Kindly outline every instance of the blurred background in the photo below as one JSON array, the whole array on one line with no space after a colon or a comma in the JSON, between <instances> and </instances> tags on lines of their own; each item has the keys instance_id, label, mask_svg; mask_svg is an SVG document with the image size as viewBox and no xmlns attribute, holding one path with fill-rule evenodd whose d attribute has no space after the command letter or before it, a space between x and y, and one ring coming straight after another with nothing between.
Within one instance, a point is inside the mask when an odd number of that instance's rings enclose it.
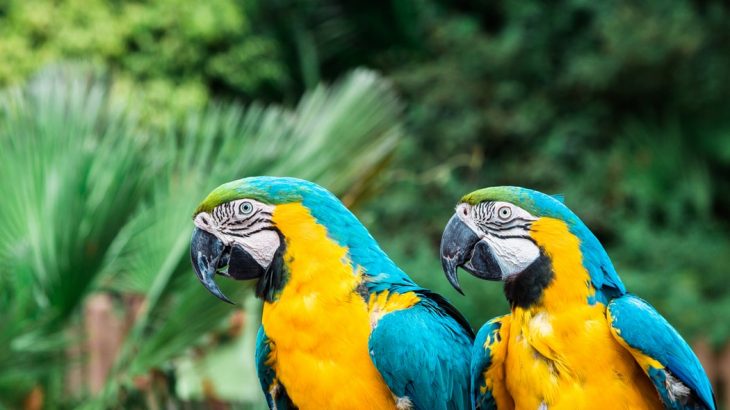
<instances>
[{"instance_id":1,"label":"blurred background","mask_svg":"<svg viewBox=\"0 0 730 410\"><path fill-rule=\"evenodd\" d=\"M730 6L720 1L498 1L394 0L385 2L312 0L109 1L101 0L0 0L0 408L264 409L251 358L260 309L246 285L222 280L225 292L241 302L236 309L218 301L196 282L187 258L193 208L215 185L249 175L290 175L314 180L338 194L357 214L392 258L421 284L441 292L464 312L474 327L508 310L500 285L462 276L466 297L458 296L443 278L437 253L440 234L459 196L483 186L510 184L566 195L566 202L602 240L629 289L655 305L693 345L714 383L720 402L730 395L730 237Z\"/></svg>"}]
</instances>

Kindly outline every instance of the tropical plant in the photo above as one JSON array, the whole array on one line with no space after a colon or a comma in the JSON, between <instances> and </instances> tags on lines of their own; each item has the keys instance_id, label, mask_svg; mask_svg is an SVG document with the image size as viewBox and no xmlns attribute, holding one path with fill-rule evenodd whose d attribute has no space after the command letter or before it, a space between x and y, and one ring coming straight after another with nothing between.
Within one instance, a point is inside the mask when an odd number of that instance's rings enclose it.
<instances>
[{"instance_id":1,"label":"tropical plant","mask_svg":"<svg viewBox=\"0 0 730 410\"><path fill-rule=\"evenodd\" d=\"M145 192L150 175L140 171L146 161L143 155L144 136L136 130L134 118L108 99L104 82L87 75L69 76L66 70L51 70L40 75L25 88L8 90L0 97L0 181L3 199L0 204L0 263L3 300L0 358L0 398L12 400L38 383L50 383L48 378L60 368L52 366L63 362L63 331L76 315L85 296L93 286L95 276L103 267L106 250L131 216Z\"/></svg>"},{"instance_id":2,"label":"tropical plant","mask_svg":"<svg viewBox=\"0 0 730 410\"><path fill-rule=\"evenodd\" d=\"M132 100L109 94L109 82L97 75L64 69L44 71L25 88L6 91L0 101L0 185L4 199L0 203L0 262L2 268L0 310L3 325L0 336L0 396L9 407L22 399L34 386L42 389L48 403L60 402L69 330L78 324L80 307L91 292L140 295L145 303L124 340L104 391L89 405L107 407L120 402L126 391L134 391L134 377L164 366L203 339L204 335L219 326L234 308L213 299L196 282L186 258L192 226L189 218L197 202L216 185L242 176L261 174L296 176L316 181L354 202L365 191L372 175L378 171L398 140L400 107L387 83L371 72L357 70L332 87L319 86L306 95L293 111L279 107L215 105L189 115L183 124L170 124L162 134L149 134L134 121L133 108L118 102ZM227 286L226 291L242 300L244 285Z\"/></svg>"}]
</instances>

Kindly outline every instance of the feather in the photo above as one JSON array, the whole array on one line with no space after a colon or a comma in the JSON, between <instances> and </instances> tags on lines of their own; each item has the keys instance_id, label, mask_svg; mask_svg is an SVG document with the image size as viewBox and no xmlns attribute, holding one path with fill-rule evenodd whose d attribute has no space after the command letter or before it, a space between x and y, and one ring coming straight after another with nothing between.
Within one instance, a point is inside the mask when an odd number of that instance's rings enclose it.
<instances>
[{"instance_id":1,"label":"feather","mask_svg":"<svg viewBox=\"0 0 730 410\"><path fill-rule=\"evenodd\" d=\"M656 387L666 406L671 408L684 407L682 402L690 400L694 397L698 398L697 408L713 410L717 407L710 383L699 361L689 346L676 331L656 310L643 300L633 295L626 295L611 301L608 307L610 323L615 337L626 346L642 367Z\"/></svg>"}]
</instances>

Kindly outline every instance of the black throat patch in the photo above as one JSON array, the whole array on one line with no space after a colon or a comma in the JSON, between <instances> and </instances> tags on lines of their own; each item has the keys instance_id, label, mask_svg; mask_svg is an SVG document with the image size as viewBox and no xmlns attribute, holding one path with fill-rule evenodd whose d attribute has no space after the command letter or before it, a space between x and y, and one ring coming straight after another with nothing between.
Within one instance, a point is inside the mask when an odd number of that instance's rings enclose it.
<instances>
[{"instance_id":1,"label":"black throat patch","mask_svg":"<svg viewBox=\"0 0 730 410\"><path fill-rule=\"evenodd\" d=\"M287 245L284 237L277 231L280 241L280 245L275 254L270 266L263 276L259 280L256 286L256 296L267 302L273 302L285 285L289 277L289 273L284 262L284 257Z\"/></svg>"},{"instance_id":2,"label":"black throat patch","mask_svg":"<svg viewBox=\"0 0 730 410\"><path fill-rule=\"evenodd\" d=\"M551 283L554 278L554 274L550 260L541 248L539 257L522 272L510 278L505 281L504 290L506 296L512 308L513 307L528 308L540 300L543 290Z\"/></svg>"}]
</instances>

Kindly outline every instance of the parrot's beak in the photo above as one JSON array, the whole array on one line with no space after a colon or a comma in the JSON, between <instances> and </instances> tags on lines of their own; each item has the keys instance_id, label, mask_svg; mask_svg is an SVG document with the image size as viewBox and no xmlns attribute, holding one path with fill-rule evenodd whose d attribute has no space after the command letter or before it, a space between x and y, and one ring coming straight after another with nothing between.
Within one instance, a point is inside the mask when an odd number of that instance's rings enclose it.
<instances>
[{"instance_id":1,"label":"parrot's beak","mask_svg":"<svg viewBox=\"0 0 730 410\"><path fill-rule=\"evenodd\" d=\"M224 256L226 249L222 241L215 236L196 227L192 235L191 246L191 261L197 277L207 290L220 299L226 302L233 304L233 302L224 295L214 280L214 277L220 267L227 265L227 255Z\"/></svg>"},{"instance_id":2,"label":"parrot's beak","mask_svg":"<svg viewBox=\"0 0 730 410\"><path fill-rule=\"evenodd\" d=\"M463 294L458 280L457 269L461 267L470 273L483 279L494 280L502 280L502 271L489 245L484 241L466 224L455 214L449 221L443 233L440 248L440 253L442 265L447 278L453 287L458 291Z\"/></svg>"},{"instance_id":3,"label":"parrot's beak","mask_svg":"<svg viewBox=\"0 0 730 410\"><path fill-rule=\"evenodd\" d=\"M225 246L221 240L211 233L196 227L193 233L191 243L191 261L198 279L211 293L220 299L229 303L233 303L222 292L215 282L214 277L216 273L238 280L256 279L262 277L266 273L267 269L263 267L247 252L237 245Z\"/></svg>"}]
</instances>

